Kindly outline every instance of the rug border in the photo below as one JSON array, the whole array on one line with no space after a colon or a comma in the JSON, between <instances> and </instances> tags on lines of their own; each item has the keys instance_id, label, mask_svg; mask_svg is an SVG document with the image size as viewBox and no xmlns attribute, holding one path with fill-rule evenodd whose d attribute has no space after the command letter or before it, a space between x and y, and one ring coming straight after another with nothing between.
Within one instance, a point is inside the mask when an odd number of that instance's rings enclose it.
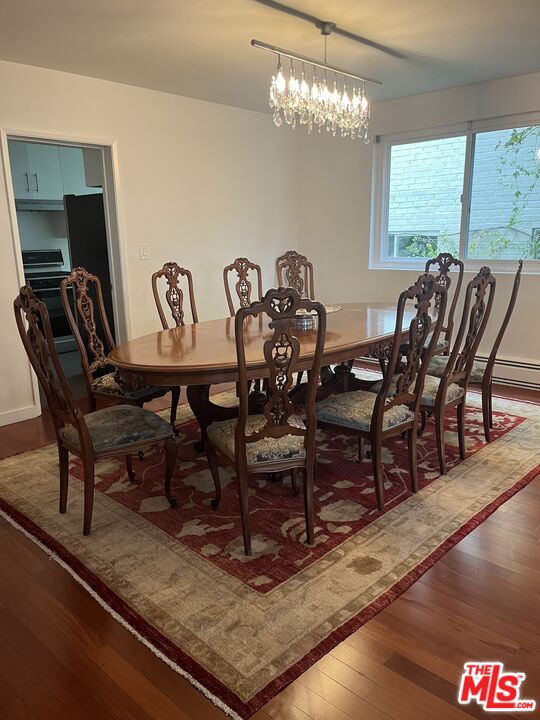
<instances>
[{"instance_id":1,"label":"rug border","mask_svg":"<svg viewBox=\"0 0 540 720\"><path fill-rule=\"evenodd\" d=\"M170 667L186 679L228 715L238 720L246 720L314 663L389 605L409 588L428 570L462 539L487 519L490 515L540 474L540 463L461 526L419 564L373 602L332 632L305 655L245 703L221 682L134 610L81 561L59 542L4 499L0 497L0 513L13 526L25 534L71 574L77 582L99 602L101 606Z\"/></svg>"}]
</instances>

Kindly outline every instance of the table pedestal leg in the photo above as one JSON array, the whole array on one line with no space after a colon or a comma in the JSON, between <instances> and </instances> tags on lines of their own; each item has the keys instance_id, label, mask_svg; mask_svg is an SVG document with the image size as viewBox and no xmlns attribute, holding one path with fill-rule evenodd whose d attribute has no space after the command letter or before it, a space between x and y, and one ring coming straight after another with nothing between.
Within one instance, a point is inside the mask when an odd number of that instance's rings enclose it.
<instances>
[{"instance_id":1,"label":"table pedestal leg","mask_svg":"<svg viewBox=\"0 0 540 720\"><path fill-rule=\"evenodd\" d=\"M195 449L199 452L204 452L206 446L207 428L215 421L221 421L236 417L238 414L238 406L228 407L220 406L210 401L210 385L193 385L187 387L187 400L194 415L198 422L201 433L201 440L194 444Z\"/></svg>"}]
</instances>

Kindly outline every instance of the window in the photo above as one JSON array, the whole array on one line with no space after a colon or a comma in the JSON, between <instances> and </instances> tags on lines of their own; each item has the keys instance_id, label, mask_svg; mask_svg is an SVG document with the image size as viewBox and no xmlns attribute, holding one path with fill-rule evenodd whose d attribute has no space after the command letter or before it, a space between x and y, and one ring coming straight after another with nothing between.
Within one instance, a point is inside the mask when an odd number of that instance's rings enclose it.
<instances>
[{"instance_id":1,"label":"window","mask_svg":"<svg viewBox=\"0 0 540 720\"><path fill-rule=\"evenodd\" d=\"M487 261L496 269L514 269L516 259L540 260L540 122L517 123L511 126L490 121L485 123L470 123L465 127L429 137L406 137L382 138L376 151L374 213L370 265L374 267L423 267L425 259L448 251L470 263L471 269L478 267L479 261Z\"/></svg>"}]
</instances>

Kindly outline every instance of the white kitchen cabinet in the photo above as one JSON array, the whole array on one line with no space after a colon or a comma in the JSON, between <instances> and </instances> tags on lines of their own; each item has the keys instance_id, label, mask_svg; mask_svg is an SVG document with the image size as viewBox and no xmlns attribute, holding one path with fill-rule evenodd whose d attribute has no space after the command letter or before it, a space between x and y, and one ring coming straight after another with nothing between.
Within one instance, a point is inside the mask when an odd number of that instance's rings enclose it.
<instances>
[{"instance_id":1,"label":"white kitchen cabinet","mask_svg":"<svg viewBox=\"0 0 540 720\"><path fill-rule=\"evenodd\" d=\"M13 179L15 199L61 200L64 194L63 190L59 151L58 146L40 143L33 143L9 140L10 161Z\"/></svg>"},{"instance_id":2,"label":"white kitchen cabinet","mask_svg":"<svg viewBox=\"0 0 540 720\"><path fill-rule=\"evenodd\" d=\"M28 143L28 154L31 176L31 181L33 193L35 198L46 200L62 200L64 194L63 190L59 151L58 146L38 143Z\"/></svg>"},{"instance_id":3,"label":"white kitchen cabinet","mask_svg":"<svg viewBox=\"0 0 540 720\"><path fill-rule=\"evenodd\" d=\"M28 143L13 141L9 140L8 144L10 163L13 183L14 195L16 199L28 199L33 197L30 182L30 170L28 156Z\"/></svg>"},{"instance_id":4,"label":"white kitchen cabinet","mask_svg":"<svg viewBox=\"0 0 540 720\"><path fill-rule=\"evenodd\" d=\"M102 192L102 187L88 187L86 182L82 148L21 141L9 140L8 144L15 199L20 200L35 200L54 201L62 200L65 194L83 195Z\"/></svg>"}]
</instances>

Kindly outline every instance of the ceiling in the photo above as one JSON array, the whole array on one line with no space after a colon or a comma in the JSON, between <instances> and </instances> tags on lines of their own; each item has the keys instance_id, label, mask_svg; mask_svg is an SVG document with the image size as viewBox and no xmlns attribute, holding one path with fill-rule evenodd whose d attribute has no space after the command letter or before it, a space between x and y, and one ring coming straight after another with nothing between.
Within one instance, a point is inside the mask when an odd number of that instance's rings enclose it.
<instances>
[{"instance_id":1,"label":"ceiling","mask_svg":"<svg viewBox=\"0 0 540 720\"><path fill-rule=\"evenodd\" d=\"M249 0L39 0L2 0L0 7L0 59L76 73L255 110L267 110L267 84L276 63L270 54L249 47L252 37L310 56L322 57L322 39L318 30L308 23ZM285 4L334 22L344 28L405 53L409 57L403 61L335 35L328 40L328 62L383 81L383 87L372 89L373 100L394 98L497 78L540 71L540 0L332 0L282 0Z\"/></svg>"}]
</instances>

